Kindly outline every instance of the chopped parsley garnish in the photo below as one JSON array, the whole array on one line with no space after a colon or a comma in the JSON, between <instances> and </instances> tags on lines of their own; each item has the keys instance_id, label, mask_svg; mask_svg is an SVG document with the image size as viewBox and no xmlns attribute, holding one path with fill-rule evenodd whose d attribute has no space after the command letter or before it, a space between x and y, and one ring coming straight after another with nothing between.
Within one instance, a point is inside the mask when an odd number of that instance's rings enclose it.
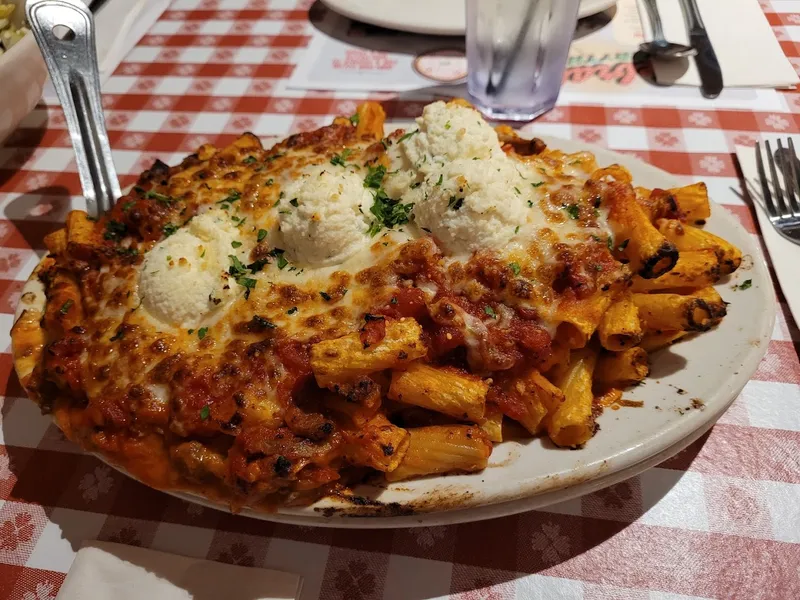
<instances>
[{"instance_id":1,"label":"chopped parsley garnish","mask_svg":"<svg viewBox=\"0 0 800 600\"><path fill-rule=\"evenodd\" d=\"M290 204L295 207L297 207L299 206L298 199L296 198L294 198L290 200Z\"/></svg>"},{"instance_id":2,"label":"chopped parsley garnish","mask_svg":"<svg viewBox=\"0 0 800 600\"><path fill-rule=\"evenodd\" d=\"M110 341L116 341L122 339L124 336L124 330L121 328L119 328L113 337L110 338Z\"/></svg>"},{"instance_id":3,"label":"chopped parsley garnish","mask_svg":"<svg viewBox=\"0 0 800 600\"><path fill-rule=\"evenodd\" d=\"M580 213L578 204L571 204L564 207L564 209L567 213L570 218L574 220L579 219Z\"/></svg>"},{"instance_id":4,"label":"chopped parsley garnish","mask_svg":"<svg viewBox=\"0 0 800 600\"><path fill-rule=\"evenodd\" d=\"M125 203L124 203L122 207L123 212L127 212L129 210L135 205L135 201L129 201Z\"/></svg>"},{"instance_id":5,"label":"chopped parsley garnish","mask_svg":"<svg viewBox=\"0 0 800 600\"><path fill-rule=\"evenodd\" d=\"M331 296L325 292L321 291L320 290L320 295L325 301L329 301L331 300Z\"/></svg>"},{"instance_id":6,"label":"chopped parsley garnish","mask_svg":"<svg viewBox=\"0 0 800 600\"><path fill-rule=\"evenodd\" d=\"M279 153L272 156L271 156L264 158L265 162L270 162L275 160L285 155L285 153Z\"/></svg>"},{"instance_id":7,"label":"chopped parsley garnish","mask_svg":"<svg viewBox=\"0 0 800 600\"><path fill-rule=\"evenodd\" d=\"M404 204L397 200L389 198L383 190L380 189L376 192L374 201L370 211L376 218L372 223L368 231L369 235L373 237L379 233L383 227L390 229L397 225L403 225L409 222L410 214L414 204L412 203Z\"/></svg>"},{"instance_id":8,"label":"chopped parsley garnish","mask_svg":"<svg viewBox=\"0 0 800 600\"><path fill-rule=\"evenodd\" d=\"M355 113L349 117L351 124L356 125L359 123L360 119L359 113Z\"/></svg>"},{"instance_id":9,"label":"chopped parsley garnish","mask_svg":"<svg viewBox=\"0 0 800 600\"><path fill-rule=\"evenodd\" d=\"M520 190L516 187L513 188L517 195L520 195L521 194Z\"/></svg>"},{"instance_id":10,"label":"chopped parsley garnish","mask_svg":"<svg viewBox=\"0 0 800 600\"><path fill-rule=\"evenodd\" d=\"M451 129L451 122L449 120L445 123L444 128L447 130Z\"/></svg>"},{"instance_id":11,"label":"chopped parsley garnish","mask_svg":"<svg viewBox=\"0 0 800 600\"><path fill-rule=\"evenodd\" d=\"M256 287L257 280L247 277L240 277L236 279L237 283L245 288L245 292L244 296L246 300L249 299L249 296L252 289Z\"/></svg>"},{"instance_id":12,"label":"chopped parsley garnish","mask_svg":"<svg viewBox=\"0 0 800 600\"><path fill-rule=\"evenodd\" d=\"M277 265L280 270L282 270L289 264L287 259L283 256L285 251L283 249L275 248L270 253L271 256L275 257L277 261Z\"/></svg>"},{"instance_id":13,"label":"chopped parsley garnish","mask_svg":"<svg viewBox=\"0 0 800 600\"><path fill-rule=\"evenodd\" d=\"M382 165L375 166L377 167L368 166L368 172L363 184L365 188L379 189L386 173L386 168Z\"/></svg>"},{"instance_id":14,"label":"chopped parsley garnish","mask_svg":"<svg viewBox=\"0 0 800 600\"><path fill-rule=\"evenodd\" d=\"M463 206L464 198L459 198L456 196L451 196L448 202L448 208L458 211Z\"/></svg>"},{"instance_id":15,"label":"chopped parsley garnish","mask_svg":"<svg viewBox=\"0 0 800 600\"><path fill-rule=\"evenodd\" d=\"M269 178L265 183L266 186L272 186L274 182L273 178Z\"/></svg>"},{"instance_id":16,"label":"chopped parsley garnish","mask_svg":"<svg viewBox=\"0 0 800 600\"><path fill-rule=\"evenodd\" d=\"M205 337L208 331L208 327L201 327L197 332L198 337L201 341Z\"/></svg>"},{"instance_id":17,"label":"chopped parsley garnish","mask_svg":"<svg viewBox=\"0 0 800 600\"><path fill-rule=\"evenodd\" d=\"M138 248L129 247L127 248L117 248L116 251L119 256L128 257L138 256Z\"/></svg>"},{"instance_id":18,"label":"chopped parsley garnish","mask_svg":"<svg viewBox=\"0 0 800 600\"><path fill-rule=\"evenodd\" d=\"M531 184L533 188L537 188L543 185L544 185L545 182L539 182L535 183L531 183Z\"/></svg>"},{"instance_id":19,"label":"chopped parsley garnish","mask_svg":"<svg viewBox=\"0 0 800 600\"><path fill-rule=\"evenodd\" d=\"M154 199L160 203L167 205L169 205L178 200L171 197L150 190L145 193L145 198L150 199Z\"/></svg>"},{"instance_id":20,"label":"chopped parsley garnish","mask_svg":"<svg viewBox=\"0 0 800 600\"><path fill-rule=\"evenodd\" d=\"M229 255L229 258L232 263L228 270L229 274L235 277L239 277L247 274L248 270L246 266L234 255Z\"/></svg>"},{"instance_id":21,"label":"chopped parsley garnish","mask_svg":"<svg viewBox=\"0 0 800 600\"><path fill-rule=\"evenodd\" d=\"M267 236L268 234L267 230L261 229L259 229L257 235L257 241L260 242L264 240Z\"/></svg>"},{"instance_id":22,"label":"chopped parsley garnish","mask_svg":"<svg viewBox=\"0 0 800 600\"><path fill-rule=\"evenodd\" d=\"M439 186L442 184L443 180L443 174L440 174L439 178L435 185L438 186Z\"/></svg>"},{"instance_id":23,"label":"chopped parsley garnish","mask_svg":"<svg viewBox=\"0 0 800 600\"><path fill-rule=\"evenodd\" d=\"M209 405L205 405L200 411L200 417L202 421L208 420L208 419L210 415L210 409Z\"/></svg>"},{"instance_id":24,"label":"chopped parsley garnish","mask_svg":"<svg viewBox=\"0 0 800 600\"><path fill-rule=\"evenodd\" d=\"M241 197L241 193L237 190L233 190L227 197L222 200L215 202L218 204L228 203L232 203L238 201Z\"/></svg>"},{"instance_id":25,"label":"chopped parsley garnish","mask_svg":"<svg viewBox=\"0 0 800 600\"><path fill-rule=\"evenodd\" d=\"M519 233L520 227L518 224L515 228L514 232L515 234Z\"/></svg>"},{"instance_id":26,"label":"chopped parsley garnish","mask_svg":"<svg viewBox=\"0 0 800 600\"><path fill-rule=\"evenodd\" d=\"M172 235L178 231L179 227L178 225L172 223L168 223L163 226L163 232L166 237L168 237Z\"/></svg>"},{"instance_id":27,"label":"chopped parsley garnish","mask_svg":"<svg viewBox=\"0 0 800 600\"><path fill-rule=\"evenodd\" d=\"M247 269L254 273L261 271L265 265L269 263L269 258L261 258L247 265Z\"/></svg>"},{"instance_id":28,"label":"chopped parsley garnish","mask_svg":"<svg viewBox=\"0 0 800 600\"><path fill-rule=\"evenodd\" d=\"M752 285L752 279L748 279L738 285L734 285L734 289L743 290L749 289Z\"/></svg>"},{"instance_id":29,"label":"chopped parsley garnish","mask_svg":"<svg viewBox=\"0 0 800 600\"><path fill-rule=\"evenodd\" d=\"M413 189L415 189L421 186L422 184L422 182L416 182L412 184L411 184L410 188Z\"/></svg>"},{"instance_id":30,"label":"chopped parsley garnish","mask_svg":"<svg viewBox=\"0 0 800 600\"><path fill-rule=\"evenodd\" d=\"M487 305L484 308L484 313L491 317L492 318L496 320L497 316L495 311L491 306Z\"/></svg>"},{"instance_id":31,"label":"chopped parsley garnish","mask_svg":"<svg viewBox=\"0 0 800 600\"><path fill-rule=\"evenodd\" d=\"M346 148L339 154L333 156L330 161L331 165L346 166L347 159L352 152L352 149Z\"/></svg>"},{"instance_id":32,"label":"chopped parsley garnish","mask_svg":"<svg viewBox=\"0 0 800 600\"><path fill-rule=\"evenodd\" d=\"M231 246L234 248L238 248L242 246L242 242L236 241L235 240L231 242Z\"/></svg>"},{"instance_id":33,"label":"chopped parsley garnish","mask_svg":"<svg viewBox=\"0 0 800 600\"><path fill-rule=\"evenodd\" d=\"M248 164L248 165L256 162L257 160L255 156L249 155L251 156L246 157L243 161L244 164Z\"/></svg>"},{"instance_id":34,"label":"chopped parsley garnish","mask_svg":"<svg viewBox=\"0 0 800 600\"><path fill-rule=\"evenodd\" d=\"M619 245L617 249L620 251L623 251L628 245L630 240L628 239L626 239Z\"/></svg>"},{"instance_id":35,"label":"chopped parsley garnish","mask_svg":"<svg viewBox=\"0 0 800 600\"><path fill-rule=\"evenodd\" d=\"M62 315L66 315L70 308L74 305L74 301L71 299L67 299L62 305L59 311Z\"/></svg>"},{"instance_id":36,"label":"chopped parsley garnish","mask_svg":"<svg viewBox=\"0 0 800 600\"><path fill-rule=\"evenodd\" d=\"M519 264L515 262L509 263L509 267L512 271L515 276L519 275L521 271L521 268Z\"/></svg>"},{"instance_id":37,"label":"chopped parsley garnish","mask_svg":"<svg viewBox=\"0 0 800 600\"><path fill-rule=\"evenodd\" d=\"M296 306L291 308L287 311L287 314L293 314L297 312L298 308Z\"/></svg>"},{"instance_id":38,"label":"chopped parsley garnish","mask_svg":"<svg viewBox=\"0 0 800 600\"><path fill-rule=\"evenodd\" d=\"M127 232L127 226L123 223L113 220L106 221L104 239L112 241L119 241Z\"/></svg>"},{"instance_id":39,"label":"chopped parsley garnish","mask_svg":"<svg viewBox=\"0 0 800 600\"><path fill-rule=\"evenodd\" d=\"M166 259L167 261L171 261L172 260L172 256L171 255L167 255Z\"/></svg>"},{"instance_id":40,"label":"chopped parsley garnish","mask_svg":"<svg viewBox=\"0 0 800 600\"><path fill-rule=\"evenodd\" d=\"M606 241L608 250L611 251L613 248L613 240L611 236L609 236Z\"/></svg>"},{"instance_id":41,"label":"chopped parsley garnish","mask_svg":"<svg viewBox=\"0 0 800 600\"><path fill-rule=\"evenodd\" d=\"M397 143L401 143L415 135L419 133L418 129L411 132L405 134L399 138Z\"/></svg>"},{"instance_id":42,"label":"chopped parsley garnish","mask_svg":"<svg viewBox=\"0 0 800 600\"><path fill-rule=\"evenodd\" d=\"M190 329L190 330L185 333L189 333L187 334L192 335L194 333L194 329Z\"/></svg>"},{"instance_id":43,"label":"chopped parsley garnish","mask_svg":"<svg viewBox=\"0 0 800 600\"><path fill-rule=\"evenodd\" d=\"M533 202L530 200L528 200L527 203L529 208L532 208L533 206Z\"/></svg>"}]
</instances>

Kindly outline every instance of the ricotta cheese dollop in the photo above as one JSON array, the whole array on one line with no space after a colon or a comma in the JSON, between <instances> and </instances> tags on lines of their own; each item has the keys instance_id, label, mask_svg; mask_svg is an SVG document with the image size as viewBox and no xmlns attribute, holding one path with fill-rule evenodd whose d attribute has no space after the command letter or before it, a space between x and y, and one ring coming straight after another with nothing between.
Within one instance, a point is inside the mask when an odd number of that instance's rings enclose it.
<instances>
[{"instance_id":1,"label":"ricotta cheese dollop","mask_svg":"<svg viewBox=\"0 0 800 600\"><path fill-rule=\"evenodd\" d=\"M284 195L279 205L280 230L284 241L285 249L291 261L302 266L326 266L341 263L367 245L371 239L367 233L370 223L369 211L373 201L373 195L364 186L364 174L352 167L331 166L327 164L310 167L294 179L287 182L283 187Z\"/></svg>"},{"instance_id":2,"label":"ricotta cheese dollop","mask_svg":"<svg viewBox=\"0 0 800 600\"><path fill-rule=\"evenodd\" d=\"M477 110L458 104L439 101L426 106L421 117L416 119L416 128L410 126L403 141L395 143L388 150L391 165L388 171L393 174L388 176L384 185L389 196L395 198L404 194L408 187L422 175L427 175L440 169L448 162L462 158L478 161L495 158L503 154L497 134Z\"/></svg>"},{"instance_id":3,"label":"ricotta cheese dollop","mask_svg":"<svg viewBox=\"0 0 800 600\"><path fill-rule=\"evenodd\" d=\"M216 209L197 216L177 232L161 241L148 252L143 262L138 291L144 310L152 317L164 324L183 327L191 327L201 322L212 313L240 295L243 290L228 273L232 255L245 262L249 247L239 242L240 232L232 223L229 215L224 210Z\"/></svg>"},{"instance_id":4,"label":"ricotta cheese dollop","mask_svg":"<svg viewBox=\"0 0 800 600\"><path fill-rule=\"evenodd\" d=\"M414 212L417 225L431 232L446 252L451 255L467 255L475 251L488 248L501 249L519 232L520 226L526 223L529 211L526 198L523 194L525 183L513 164L510 160L494 160L476 161L461 158L448 163L440 172L427 179L425 184L416 190Z\"/></svg>"}]
</instances>

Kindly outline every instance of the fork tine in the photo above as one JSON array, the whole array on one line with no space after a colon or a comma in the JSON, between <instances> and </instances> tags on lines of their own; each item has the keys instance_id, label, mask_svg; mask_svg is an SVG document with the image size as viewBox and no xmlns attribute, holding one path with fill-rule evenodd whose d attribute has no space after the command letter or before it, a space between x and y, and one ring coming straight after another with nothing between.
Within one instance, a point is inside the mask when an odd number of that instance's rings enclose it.
<instances>
[{"instance_id":1,"label":"fork tine","mask_svg":"<svg viewBox=\"0 0 800 600\"><path fill-rule=\"evenodd\" d=\"M777 148L775 155L778 170L782 173L784 181L784 185L782 189L782 193L785 197L786 210L782 212L782 216L787 217L791 216L792 208L797 202L795 197L796 183L792 164L794 160L793 155L789 158L789 149L784 149L781 139L776 140Z\"/></svg>"},{"instance_id":2,"label":"fork tine","mask_svg":"<svg viewBox=\"0 0 800 600\"><path fill-rule=\"evenodd\" d=\"M760 142L756 142L756 159L759 178L761 182L762 192L767 213L771 217L777 217L777 212L773 202L769 186L769 182L767 178L763 161ZM768 146L766 151L769 152Z\"/></svg>"},{"instance_id":3,"label":"fork tine","mask_svg":"<svg viewBox=\"0 0 800 600\"><path fill-rule=\"evenodd\" d=\"M784 202L782 188L778 176L774 157L770 146L769 141L765 141L765 145L766 153L774 190L778 216L781 218L785 218L788 214Z\"/></svg>"},{"instance_id":4,"label":"fork tine","mask_svg":"<svg viewBox=\"0 0 800 600\"><path fill-rule=\"evenodd\" d=\"M790 137L788 140L789 153L791 154L791 169L793 180L793 184L794 192L790 198L791 208L795 216L800 218L800 202L798 198L800 195L800 161L798 161L792 138Z\"/></svg>"}]
</instances>

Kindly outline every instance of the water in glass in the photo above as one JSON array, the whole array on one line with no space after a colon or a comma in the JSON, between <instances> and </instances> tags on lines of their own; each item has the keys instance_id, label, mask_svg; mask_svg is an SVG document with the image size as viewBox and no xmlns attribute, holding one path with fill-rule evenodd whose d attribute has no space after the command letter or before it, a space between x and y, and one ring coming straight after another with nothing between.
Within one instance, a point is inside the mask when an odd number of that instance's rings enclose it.
<instances>
[{"instance_id":1,"label":"water in glass","mask_svg":"<svg viewBox=\"0 0 800 600\"><path fill-rule=\"evenodd\" d=\"M576 26L579 0L466 0L467 28L468 89L472 102L487 116L497 119L519 121L531 120L554 106L559 93L570 46Z\"/></svg>"}]
</instances>

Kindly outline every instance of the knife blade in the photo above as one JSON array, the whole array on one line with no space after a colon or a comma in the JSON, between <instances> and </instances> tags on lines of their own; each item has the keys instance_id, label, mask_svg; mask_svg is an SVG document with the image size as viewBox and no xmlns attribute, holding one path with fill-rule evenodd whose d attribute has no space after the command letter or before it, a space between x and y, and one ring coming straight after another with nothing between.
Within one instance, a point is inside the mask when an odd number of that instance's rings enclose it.
<instances>
[{"instance_id":1,"label":"knife blade","mask_svg":"<svg viewBox=\"0 0 800 600\"><path fill-rule=\"evenodd\" d=\"M695 0L680 0L689 33L690 45L698 51L694 58L701 81L701 92L704 97L712 99L718 97L724 86L721 68L708 35Z\"/></svg>"}]
</instances>

